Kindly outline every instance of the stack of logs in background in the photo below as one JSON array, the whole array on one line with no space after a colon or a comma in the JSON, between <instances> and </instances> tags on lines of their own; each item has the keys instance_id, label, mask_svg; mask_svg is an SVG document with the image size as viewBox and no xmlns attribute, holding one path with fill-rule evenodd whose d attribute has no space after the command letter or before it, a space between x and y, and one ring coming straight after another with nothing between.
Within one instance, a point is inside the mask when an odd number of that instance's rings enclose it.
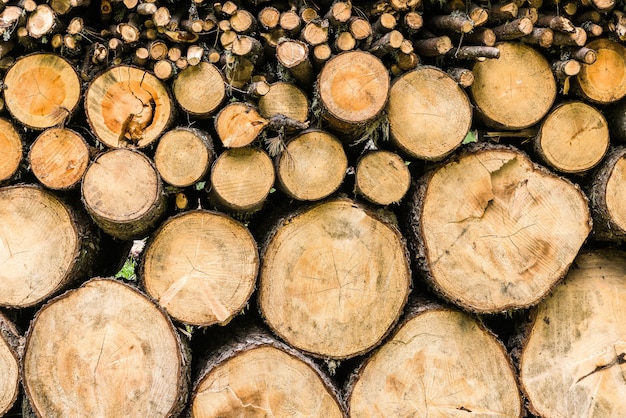
<instances>
[{"instance_id":1,"label":"stack of logs in background","mask_svg":"<svg viewBox=\"0 0 626 418\"><path fill-rule=\"evenodd\" d=\"M0 1L0 65L2 84L0 131L0 416L83 417L305 417L626 417L626 253L621 246L626 233L626 76L626 5L619 0L519 0L495 2L452 0L311 1L7 0Z\"/></svg>"}]
</instances>

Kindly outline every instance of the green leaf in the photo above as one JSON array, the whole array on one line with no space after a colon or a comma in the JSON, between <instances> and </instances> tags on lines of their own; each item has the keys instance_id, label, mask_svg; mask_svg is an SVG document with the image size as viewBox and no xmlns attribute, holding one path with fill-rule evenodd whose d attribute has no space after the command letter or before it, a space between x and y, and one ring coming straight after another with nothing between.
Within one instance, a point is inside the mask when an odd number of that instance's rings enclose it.
<instances>
[{"instance_id":1,"label":"green leaf","mask_svg":"<svg viewBox=\"0 0 626 418\"><path fill-rule=\"evenodd\" d=\"M136 264L137 264L133 257L128 257L120 271L116 273L115 278L121 278L130 281L136 281L137 277L135 272Z\"/></svg>"},{"instance_id":2,"label":"green leaf","mask_svg":"<svg viewBox=\"0 0 626 418\"><path fill-rule=\"evenodd\" d=\"M467 134L462 142L462 144L466 144L470 143L477 142L477 132L475 131L470 130Z\"/></svg>"}]
</instances>

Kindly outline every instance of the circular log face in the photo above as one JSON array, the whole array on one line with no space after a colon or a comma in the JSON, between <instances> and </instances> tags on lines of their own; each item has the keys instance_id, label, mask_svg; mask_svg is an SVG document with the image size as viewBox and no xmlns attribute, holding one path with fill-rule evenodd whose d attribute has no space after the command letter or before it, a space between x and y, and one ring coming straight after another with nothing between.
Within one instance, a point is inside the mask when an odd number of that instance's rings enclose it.
<instances>
[{"instance_id":1,"label":"circular log face","mask_svg":"<svg viewBox=\"0 0 626 418\"><path fill-rule=\"evenodd\" d=\"M259 290L260 309L270 327L291 345L317 356L335 358L345 358L365 352L380 342L397 319L405 303L410 284L410 274L404 244L398 230L382 222L348 200L335 200L318 205L280 225L266 248L262 262Z\"/></svg>"},{"instance_id":2,"label":"circular log face","mask_svg":"<svg viewBox=\"0 0 626 418\"><path fill-rule=\"evenodd\" d=\"M418 315L401 326L397 333L374 354L360 371L350 394L348 405L351 417L365 417L375 410L377 416L385 417L432 416L438 417L457 416L476 417L493 416L513 418L521 417L522 411L521 402L513 367L504 347L496 338L473 319L461 312L441 309L432 309Z\"/></svg>"},{"instance_id":3,"label":"circular log face","mask_svg":"<svg viewBox=\"0 0 626 418\"><path fill-rule=\"evenodd\" d=\"M298 135L289 142L285 151L281 155L278 161L277 174L282 189L294 199L315 201L328 196L337 190L343 181L348 165L348 160L341 142L335 137L327 132L317 131L312 131Z\"/></svg>"},{"instance_id":4,"label":"circular log face","mask_svg":"<svg viewBox=\"0 0 626 418\"><path fill-rule=\"evenodd\" d=\"M411 175L405 161L398 155L389 151L377 150L366 154L360 159L357 165L355 174L356 190L371 202L381 205L388 205L401 200L408 191L411 183Z\"/></svg>"},{"instance_id":5,"label":"circular log face","mask_svg":"<svg viewBox=\"0 0 626 418\"><path fill-rule=\"evenodd\" d=\"M328 418L340 418L344 416L336 398L329 393L317 373L305 362L277 348L269 346L261 346L240 353L219 364L201 379L197 387L192 401L191 414L193 418L225 417L306 416L314 416Z\"/></svg>"},{"instance_id":6,"label":"circular log face","mask_svg":"<svg viewBox=\"0 0 626 418\"><path fill-rule=\"evenodd\" d=\"M225 81L224 76L218 68L211 64L204 61L195 66L189 66L179 73L173 84L173 93L176 100L183 110L191 114L199 116L206 116L216 111L226 97Z\"/></svg>"},{"instance_id":7,"label":"circular log face","mask_svg":"<svg viewBox=\"0 0 626 418\"><path fill-rule=\"evenodd\" d=\"M523 347L520 364L520 381L531 407L530 411L540 416L565 417L626 417L626 385L624 381L626 370L625 358L626 350L626 322L623 317L626 310L626 252L605 250L580 254L563 283L537 307L534 321Z\"/></svg>"},{"instance_id":8,"label":"circular log face","mask_svg":"<svg viewBox=\"0 0 626 418\"><path fill-rule=\"evenodd\" d=\"M94 79L89 86L85 95L85 110L89 123L98 139L109 147L117 148L134 147L142 148L150 144L160 136L169 123L172 115L172 100L167 90L160 80L150 73L142 69L121 65L109 69Z\"/></svg>"},{"instance_id":9,"label":"circular log face","mask_svg":"<svg viewBox=\"0 0 626 418\"><path fill-rule=\"evenodd\" d=\"M14 403L18 395L20 384L20 365L16 351L16 347L7 340L6 337L11 338L16 342L19 338L18 333L13 325L0 313L0 416L4 416Z\"/></svg>"},{"instance_id":10,"label":"circular log face","mask_svg":"<svg viewBox=\"0 0 626 418\"><path fill-rule=\"evenodd\" d=\"M471 125L472 117L471 105L466 94L448 74L435 67L424 66L404 74L395 80L391 88L387 111L391 137L400 149L412 157L433 160L442 158L459 146L465 137Z\"/></svg>"},{"instance_id":11,"label":"circular log face","mask_svg":"<svg viewBox=\"0 0 626 418\"><path fill-rule=\"evenodd\" d=\"M277 114L281 114L300 122L305 122L308 118L309 105L306 94L299 88L295 85L283 82L273 83L268 92L259 99L258 104L260 114L265 118L268 119Z\"/></svg>"},{"instance_id":12,"label":"circular log face","mask_svg":"<svg viewBox=\"0 0 626 418\"><path fill-rule=\"evenodd\" d=\"M203 326L227 322L244 307L254 288L259 264L256 243L247 229L238 222L224 215L205 211L191 211L175 217L166 222L155 234L145 252L143 264L143 277L146 290L168 313L181 322Z\"/></svg>"},{"instance_id":13,"label":"circular log face","mask_svg":"<svg viewBox=\"0 0 626 418\"><path fill-rule=\"evenodd\" d=\"M526 307L537 303L565 273L591 229L588 205L583 193L570 183L534 166L521 152L506 148L478 150L444 165L427 177L427 185L421 202L420 227L418 234L422 236L429 278L440 292L449 299L470 310L480 312L500 312L508 309Z\"/></svg>"},{"instance_id":14,"label":"circular log face","mask_svg":"<svg viewBox=\"0 0 626 418\"><path fill-rule=\"evenodd\" d=\"M43 132L35 141L31 147L29 158L32 171L41 183L52 189L67 189L77 184L81 179L87 167L89 160L89 150L84 138L74 131L63 128L50 128Z\"/></svg>"},{"instance_id":15,"label":"circular log face","mask_svg":"<svg viewBox=\"0 0 626 418\"><path fill-rule=\"evenodd\" d=\"M70 64L60 56L53 54L33 54L18 60L7 72L4 81L6 87L4 91L5 103L11 114L19 121L25 125L35 129L43 129L59 124L68 119L80 100L81 88L78 76Z\"/></svg>"},{"instance_id":16,"label":"circular log face","mask_svg":"<svg viewBox=\"0 0 626 418\"><path fill-rule=\"evenodd\" d=\"M606 39L598 39L588 43L586 47L596 51L597 58L593 64L583 65L576 79L581 94L588 99L595 102L603 104L611 103L620 99L626 95L626 49L622 44Z\"/></svg>"},{"instance_id":17,"label":"circular log face","mask_svg":"<svg viewBox=\"0 0 626 418\"><path fill-rule=\"evenodd\" d=\"M390 82L388 73L386 68L379 59L370 53L359 51L352 51L338 55L327 62L320 72L318 81L320 98L324 107L332 117L342 122L353 124L368 122L377 116L383 109L387 101Z\"/></svg>"},{"instance_id":18,"label":"circular log face","mask_svg":"<svg viewBox=\"0 0 626 418\"><path fill-rule=\"evenodd\" d=\"M34 409L41 416L76 417L168 417L178 406L180 391L185 389L181 349L176 332L166 315L144 296L130 287L114 280L95 279L57 298L40 310L33 322L27 336L24 358L24 387Z\"/></svg>"},{"instance_id":19,"label":"circular log face","mask_svg":"<svg viewBox=\"0 0 626 418\"><path fill-rule=\"evenodd\" d=\"M8 179L16 172L22 159L22 140L15 128L10 122L4 119L0 119L0 181Z\"/></svg>"},{"instance_id":20,"label":"circular log face","mask_svg":"<svg viewBox=\"0 0 626 418\"><path fill-rule=\"evenodd\" d=\"M623 209L626 208L626 194L624 191L624 186L626 183L626 156L622 156L615 163L606 184L606 190L605 195L607 212L611 215L611 220L616 223L618 227L622 229L622 231L626 231L626 211Z\"/></svg>"},{"instance_id":21,"label":"circular log face","mask_svg":"<svg viewBox=\"0 0 626 418\"><path fill-rule=\"evenodd\" d=\"M570 102L557 107L547 115L541 126L538 134L539 142L538 146L541 156L553 167L563 172L576 173L587 171L597 165L607 152L609 145L609 131L607 123L603 115L596 109L582 102Z\"/></svg>"},{"instance_id":22,"label":"circular log face","mask_svg":"<svg viewBox=\"0 0 626 418\"><path fill-rule=\"evenodd\" d=\"M208 171L213 159L212 146L208 139L208 135L194 129L178 128L168 132L160 138L154 157L155 165L164 181L176 187L187 187L201 180Z\"/></svg>"},{"instance_id":23,"label":"circular log face","mask_svg":"<svg viewBox=\"0 0 626 418\"><path fill-rule=\"evenodd\" d=\"M556 96L556 83L549 64L542 54L531 47L521 43L514 43L506 42L497 45L501 55L499 59L489 59L475 64L472 70L475 77L474 82L470 88L476 108L485 119L487 123L495 127L507 129L522 129L533 125L543 118L552 106Z\"/></svg>"},{"instance_id":24,"label":"circular log face","mask_svg":"<svg viewBox=\"0 0 626 418\"><path fill-rule=\"evenodd\" d=\"M2 265L0 272L0 282L3 290L0 294L0 306L17 307L26 307L36 304L52 293L65 282L75 260L80 252L78 231L69 210L58 198L36 187L15 186L0 189L0 258Z\"/></svg>"}]
</instances>

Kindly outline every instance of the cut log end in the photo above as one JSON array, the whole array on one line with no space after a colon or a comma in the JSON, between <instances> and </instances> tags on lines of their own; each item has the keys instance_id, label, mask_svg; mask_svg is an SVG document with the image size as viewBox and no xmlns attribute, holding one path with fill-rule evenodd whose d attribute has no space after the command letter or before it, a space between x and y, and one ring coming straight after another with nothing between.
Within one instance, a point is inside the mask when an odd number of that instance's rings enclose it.
<instances>
[{"instance_id":1,"label":"cut log end","mask_svg":"<svg viewBox=\"0 0 626 418\"><path fill-rule=\"evenodd\" d=\"M291 345L318 357L339 359L351 357L367 351L378 344L397 320L406 300L410 285L410 273L404 243L398 230L347 199L339 199L320 204L279 224L264 250L259 285L259 304L262 315L273 330ZM361 327L367 312L377 312L367 318L368 327Z\"/></svg>"},{"instance_id":2,"label":"cut log end","mask_svg":"<svg viewBox=\"0 0 626 418\"><path fill-rule=\"evenodd\" d=\"M222 72L212 64L205 62L201 62L197 65L189 66L179 73L173 83L172 90L176 100L183 110L195 116L205 117L217 112L218 107L222 104L226 96L225 78Z\"/></svg>"},{"instance_id":3,"label":"cut log end","mask_svg":"<svg viewBox=\"0 0 626 418\"><path fill-rule=\"evenodd\" d=\"M419 242L417 254L423 257L429 282L441 295L473 312L497 312L530 306L539 302L563 276L591 230L591 218L586 197L576 186L532 164L528 158L518 150L486 146L464 155L457 160L446 163L424 178L425 184L414 196L411 223L412 232Z\"/></svg>"},{"instance_id":4,"label":"cut log end","mask_svg":"<svg viewBox=\"0 0 626 418\"><path fill-rule=\"evenodd\" d=\"M12 123L5 119L0 119L0 182L10 179L18 170L23 158L22 143L21 137Z\"/></svg>"},{"instance_id":5,"label":"cut log end","mask_svg":"<svg viewBox=\"0 0 626 418\"><path fill-rule=\"evenodd\" d=\"M85 110L88 121L98 139L107 146L114 148L141 148L152 144L163 132L169 124L173 113L173 104L169 93L164 84L152 74L142 69L121 65L109 69L94 79L89 86L85 95Z\"/></svg>"},{"instance_id":6,"label":"cut log end","mask_svg":"<svg viewBox=\"0 0 626 418\"><path fill-rule=\"evenodd\" d=\"M186 396L189 358L169 318L145 296L127 285L108 279L94 279L52 301L39 311L28 332L24 357L24 388L33 409L40 416L134 416L171 417L181 411Z\"/></svg>"},{"instance_id":7,"label":"cut log end","mask_svg":"<svg viewBox=\"0 0 626 418\"><path fill-rule=\"evenodd\" d=\"M68 120L80 100L81 88L78 76L72 65L59 55L44 53L36 53L17 60L13 66L7 71L4 81L5 88L4 93L5 103L10 113L19 121L29 127L36 129L43 129L57 125Z\"/></svg>"},{"instance_id":8,"label":"cut log end","mask_svg":"<svg viewBox=\"0 0 626 418\"><path fill-rule=\"evenodd\" d=\"M355 187L357 192L362 195L371 202L381 205L387 205L401 201L409 189L411 182L411 176L408 168L404 160L397 154L387 151L374 151L366 154L359 160L355 170Z\"/></svg>"},{"instance_id":9,"label":"cut log end","mask_svg":"<svg viewBox=\"0 0 626 418\"><path fill-rule=\"evenodd\" d=\"M593 64L583 65L581 70L575 79L575 84L576 90L582 97L595 103L604 104L612 103L617 101L626 95L626 55L626 48L619 43L606 39L598 39L588 43L585 47L596 51L596 59Z\"/></svg>"},{"instance_id":10,"label":"cut log end","mask_svg":"<svg viewBox=\"0 0 626 418\"><path fill-rule=\"evenodd\" d=\"M228 323L232 317L242 310L254 289L259 262L256 243L246 228L236 221L222 214L200 210L187 212L172 218L164 223L153 236L144 253L142 264L142 277L147 293L157 301L173 318L184 323L202 326Z\"/></svg>"},{"instance_id":11,"label":"cut log end","mask_svg":"<svg viewBox=\"0 0 626 418\"><path fill-rule=\"evenodd\" d=\"M269 121L261 116L256 108L248 104L241 102L233 102L224 107L216 116L214 122L216 132L224 147L229 148L233 148L244 147L251 144L259 135L267 125Z\"/></svg>"}]
</instances>

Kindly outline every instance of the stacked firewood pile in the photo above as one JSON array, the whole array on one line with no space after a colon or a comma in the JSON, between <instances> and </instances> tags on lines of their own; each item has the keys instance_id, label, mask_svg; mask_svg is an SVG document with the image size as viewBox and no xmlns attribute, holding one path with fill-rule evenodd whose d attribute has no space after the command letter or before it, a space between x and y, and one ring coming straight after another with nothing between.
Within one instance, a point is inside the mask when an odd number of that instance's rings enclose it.
<instances>
[{"instance_id":1,"label":"stacked firewood pile","mask_svg":"<svg viewBox=\"0 0 626 418\"><path fill-rule=\"evenodd\" d=\"M626 252L621 248L626 228L626 64L626 5L617 0L521 0L494 2L447 0L307 1L7 0L0 2L0 67L2 82L0 126L0 417L178 417L299 416L344 417L464 416L626 417Z\"/></svg>"}]
</instances>

